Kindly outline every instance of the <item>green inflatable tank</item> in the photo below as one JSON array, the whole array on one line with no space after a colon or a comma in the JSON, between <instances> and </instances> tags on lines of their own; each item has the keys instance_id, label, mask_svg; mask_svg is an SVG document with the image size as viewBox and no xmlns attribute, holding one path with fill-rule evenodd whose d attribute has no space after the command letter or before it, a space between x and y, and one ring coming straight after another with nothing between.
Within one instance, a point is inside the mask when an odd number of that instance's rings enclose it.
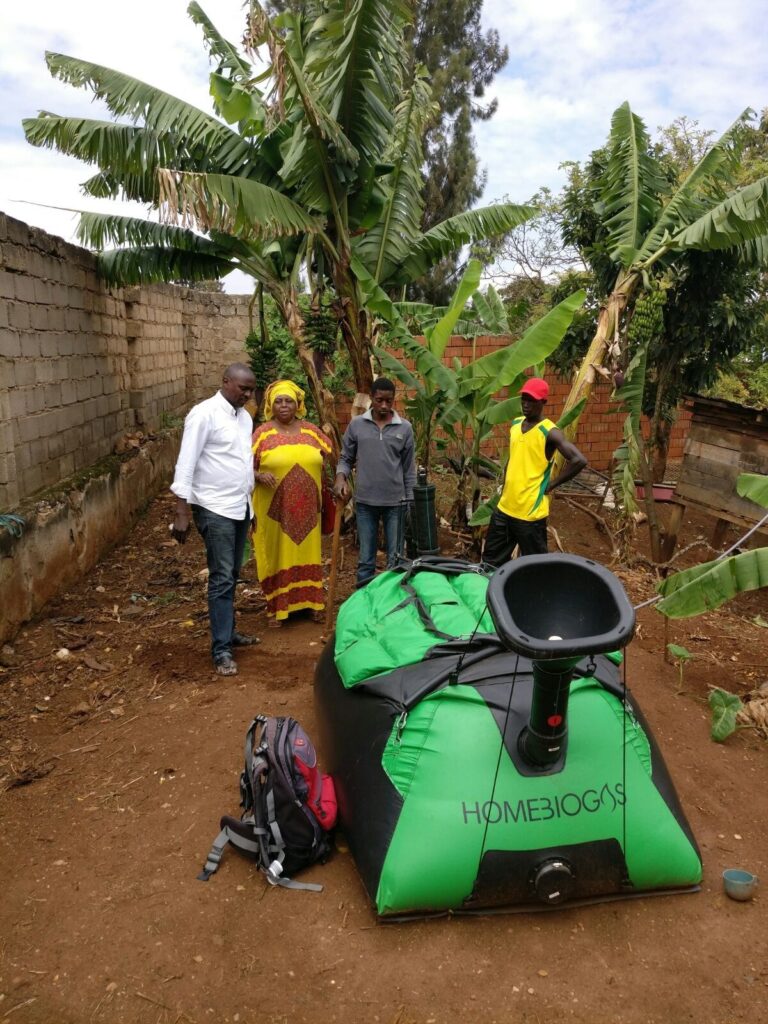
<instances>
[{"instance_id":1,"label":"green inflatable tank","mask_svg":"<svg viewBox=\"0 0 768 1024\"><path fill-rule=\"evenodd\" d=\"M701 857L654 739L622 677L620 650L632 639L635 615L619 581L604 566L576 556L546 555L517 559L492 574L476 564L436 558L417 559L406 570L386 572L349 598L340 608L335 636L318 663L314 688L325 761L333 775L339 800L340 821L364 883L379 915L396 918L438 912L478 912L496 908L541 907L631 896L648 891L694 891L701 879Z\"/></svg>"}]
</instances>

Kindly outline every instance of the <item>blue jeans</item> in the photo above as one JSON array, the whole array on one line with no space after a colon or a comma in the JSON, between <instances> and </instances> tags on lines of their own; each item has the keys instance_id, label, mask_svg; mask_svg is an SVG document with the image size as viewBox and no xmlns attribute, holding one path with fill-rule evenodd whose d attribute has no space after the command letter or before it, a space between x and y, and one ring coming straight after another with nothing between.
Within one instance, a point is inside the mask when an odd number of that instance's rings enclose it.
<instances>
[{"instance_id":1,"label":"blue jeans","mask_svg":"<svg viewBox=\"0 0 768 1024\"><path fill-rule=\"evenodd\" d=\"M236 584L246 542L250 518L247 509L242 520L233 520L210 511L200 505L191 506L194 521L205 545L209 574L207 592L212 656L214 661L225 654L231 654L232 638L234 627L234 601Z\"/></svg>"},{"instance_id":2,"label":"blue jeans","mask_svg":"<svg viewBox=\"0 0 768 1024\"><path fill-rule=\"evenodd\" d=\"M364 585L375 576L379 520L383 520L386 543L387 561L387 569L396 567L402 548L403 515L404 507L403 503L393 506L375 506L356 502L356 517L359 546L359 558L357 572L357 588Z\"/></svg>"}]
</instances>

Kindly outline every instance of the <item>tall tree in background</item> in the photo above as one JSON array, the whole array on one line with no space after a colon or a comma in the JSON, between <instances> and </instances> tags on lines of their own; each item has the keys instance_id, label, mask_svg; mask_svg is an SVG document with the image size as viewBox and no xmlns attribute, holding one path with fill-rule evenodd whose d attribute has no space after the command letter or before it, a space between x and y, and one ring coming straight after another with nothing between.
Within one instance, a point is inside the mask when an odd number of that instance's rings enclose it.
<instances>
[{"instance_id":1,"label":"tall tree in background","mask_svg":"<svg viewBox=\"0 0 768 1024\"><path fill-rule=\"evenodd\" d=\"M746 111L679 182L670 179L669 171L652 151L645 126L625 102L613 115L610 138L602 156L593 154L603 165L597 174L587 176L584 219L575 230L589 233L589 221L596 222L595 243L582 251L605 296L598 318L595 335L576 375L565 406L566 412L588 395L606 360L618 371L625 367L623 334L639 293L655 291L661 278L682 273L691 253L730 252L747 266L764 266L768 252L768 176L759 177L750 184L737 187ZM566 236L566 240L581 248L580 239Z\"/></svg>"},{"instance_id":2,"label":"tall tree in background","mask_svg":"<svg viewBox=\"0 0 768 1024\"><path fill-rule=\"evenodd\" d=\"M486 176L476 155L472 127L473 121L490 119L497 110L497 100L482 103L487 88L508 60L508 48L502 45L496 29L483 32L481 26L482 0L414 0L412 7L414 25L410 38L410 54L406 61L414 69L420 65L426 68L437 110L424 129L422 140L426 179L423 190L424 209L421 226L424 233L443 221L470 208L483 194ZM448 302L463 269L460 253L452 253L408 289L410 296L439 306ZM269 0L268 9L275 13L290 11L298 15L308 7L307 0Z\"/></svg>"},{"instance_id":3,"label":"tall tree in background","mask_svg":"<svg viewBox=\"0 0 768 1024\"><path fill-rule=\"evenodd\" d=\"M664 474L671 427L682 395L708 388L735 354L755 344L766 329L765 265L761 257L762 238L752 244L719 248L697 245L672 251L644 274L636 302L644 304L643 292L663 289L664 300L654 314L656 330L646 338L648 353L642 410L651 420L655 480ZM719 148L728 147L716 174L701 176L703 194L712 200L725 199L734 187L747 185L760 178L763 167L759 157L765 142L764 128L743 120L736 124L727 138L713 146L712 132L701 130L696 122L682 116L660 131L653 145L646 136L638 152L638 165L655 172L654 186L645 192L645 204L657 203L663 210L683 189L697 167L712 165ZM559 206L564 239L578 249L593 275L593 288L605 303L616 280L617 262L610 248L611 227L603 206L604 189L612 157L610 145L594 152L586 166L569 164L569 181ZM635 302L630 300L619 325L621 336L625 332L630 346L615 369L625 370L637 347L636 324L647 317L634 318ZM588 349L587 336L573 332L574 345L564 344L558 354L560 371L569 371Z\"/></svg>"},{"instance_id":4,"label":"tall tree in background","mask_svg":"<svg viewBox=\"0 0 768 1024\"><path fill-rule=\"evenodd\" d=\"M491 119L497 108L497 100L482 104L486 89L508 61L508 49L501 45L497 30L481 31L482 0L417 0L414 6L413 58L425 66L431 80L433 96L439 106L439 115L427 126L423 141L427 180L423 191L425 205L421 229L427 231L441 221L471 207L483 194L485 175L476 156L472 130L473 121ZM410 289L411 296L440 305L446 303L456 284L461 270L460 254L453 253Z\"/></svg>"}]
</instances>

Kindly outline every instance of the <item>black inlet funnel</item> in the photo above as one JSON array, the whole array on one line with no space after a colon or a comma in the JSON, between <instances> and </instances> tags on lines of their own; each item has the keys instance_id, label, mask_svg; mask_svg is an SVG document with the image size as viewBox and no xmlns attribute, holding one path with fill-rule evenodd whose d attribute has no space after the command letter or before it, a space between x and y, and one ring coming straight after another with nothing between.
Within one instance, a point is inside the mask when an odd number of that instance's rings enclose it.
<instances>
[{"instance_id":1,"label":"black inlet funnel","mask_svg":"<svg viewBox=\"0 0 768 1024\"><path fill-rule=\"evenodd\" d=\"M505 564L495 572L488 586L487 603L498 634L505 646L533 662L534 686L529 724L519 738L519 749L526 763L544 769L558 760L567 731L567 707L573 668L584 656L612 651L625 646L634 634L635 614L621 583L609 570L593 561L579 556L554 554L527 556Z\"/></svg>"}]
</instances>

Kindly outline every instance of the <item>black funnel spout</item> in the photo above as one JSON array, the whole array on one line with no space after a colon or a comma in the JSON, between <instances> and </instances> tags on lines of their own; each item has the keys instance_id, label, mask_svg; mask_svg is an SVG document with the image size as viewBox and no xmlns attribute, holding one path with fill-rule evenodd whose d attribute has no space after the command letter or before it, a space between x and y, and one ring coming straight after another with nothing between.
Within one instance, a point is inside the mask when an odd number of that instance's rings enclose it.
<instances>
[{"instance_id":1,"label":"black funnel spout","mask_svg":"<svg viewBox=\"0 0 768 1024\"><path fill-rule=\"evenodd\" d=\"M558 761L567 733L567 711L570 685L575 665L586 656L617 650L629 642L634 632L635 614L621 583L608 569L593 561L579 556L554 554L527 556L507 563L495 572L488 586L487 603L499 637L508 649L533 661L534 685L529 723L519 737L518 745L522 757L531 767L544 769Z\"/></svg>"}]
</instances>

